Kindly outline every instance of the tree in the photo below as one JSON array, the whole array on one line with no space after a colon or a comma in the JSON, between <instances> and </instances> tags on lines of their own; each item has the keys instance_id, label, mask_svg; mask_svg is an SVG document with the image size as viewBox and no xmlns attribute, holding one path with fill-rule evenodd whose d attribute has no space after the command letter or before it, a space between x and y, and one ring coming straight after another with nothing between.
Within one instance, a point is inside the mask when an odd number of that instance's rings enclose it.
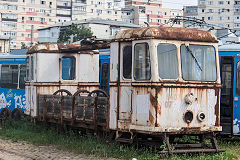
<instances>
[{"instance_id":1,"label":"tree","mask_svg":"<svg viewBox=\"0 0 240 160\"><path fill-rule=\"evenodd\" d=\"M26 44L22 42L21 43L21 49L27 49L28 48Z\"/></svg>"},{"instance_id":2,"label":"tree","mask_svg":"<svg viewBox=\"0 0 240 160\"><path fill-rule=\"evenodd\" d=\"M58 43L71 42L75 42L88 37L91 37L93 34L90 29L83 26L84 25L79 26L79 25L73 23L71 26L68 26L60 30L60 34L58 39Z\"/></svg>"}]
</instances>

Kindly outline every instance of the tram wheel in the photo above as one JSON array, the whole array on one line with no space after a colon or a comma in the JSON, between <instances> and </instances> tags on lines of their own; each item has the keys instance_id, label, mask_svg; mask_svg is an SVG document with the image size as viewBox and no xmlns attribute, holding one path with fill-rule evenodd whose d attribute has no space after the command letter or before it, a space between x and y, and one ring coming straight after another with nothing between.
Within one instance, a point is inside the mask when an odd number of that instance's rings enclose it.
<instances>
[{"instance_id":1,"label":"tram wheel","mask_svg":"<svg viewBox=\"0 0 240 160\"><path fill-rule=\"evenodd\" d=\"M71 92L67 91L69 90L64 89L60 89L58 90L52 94L55 95L63 95L64 92L65 94L66 92L67 96L72 96Z\"/></svg>"},{"instance_id":2,"label":"tram wheel","mask_svg":"<svg viewBox=\"0 0 240 160\"><path fill-rule=\"evenodd\" d=\"M0 116L2 119L6 119L10 117L11 113L11 110L8 108L3 108L1 112L0 111Z\"/></svg>"},{"instance_id":3,"label":"tram wheel","mask_svg":"<svg viewBox=\"0 0 240 160\"><path fill-rule=\"evenodd\" d=\"M12 119L16 120L20 120L22 115L23 115L23 112L18 108L16 108L12 111L11 115Z\"/></svg>"},{"instance_id":4,"label":"tram wheel","mask_svg":"<svg viewBox=\"0 0 240 160\"><path fill-rule=\"evenodd\" d=\"M95 90L89 93L88 96L95 96L96 95L97 96L108 97L108 95L104 90L98 89L99 90Z\"/></svg>"},{"instance_id":5,"label":"tram wheel","mask_svg":"<svg viewBox=\"0 0 240 160\"><path fill-rule=\"evenodd\" d=\"M90 92L86 90L80 90L76 91L73 95L74 96L78 96L85 93L88 95Z\"/></svg>"}]
</instances>

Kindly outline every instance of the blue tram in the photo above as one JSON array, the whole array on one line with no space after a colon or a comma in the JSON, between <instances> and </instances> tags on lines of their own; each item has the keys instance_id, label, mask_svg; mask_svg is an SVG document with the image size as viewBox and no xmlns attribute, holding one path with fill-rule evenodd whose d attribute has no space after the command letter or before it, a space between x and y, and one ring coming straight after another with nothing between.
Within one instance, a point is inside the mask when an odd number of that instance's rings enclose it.
<instances>
[{"instance_id":1,"label":"blue tram","mask_svg":"<svg viewBox=\"0 0 240 160\"><path fill-rule=\"evenodd\" d=\"M220 66L221 74L221 78L222 86L221 90L220 111L220 118L222 129L222 134L240 135L240 44L230 44L226 45L223 45L219 47Z\"/></svg>"},{"instance_id":2,"label":"blue tram","mask_svg":"<svg viewBox=\"0 0 240 160\"><path fill-rule=\"evenodd\" d=\"M20 116L24 111L26 107L25 84L24 83L26 75L26 55L16 55L3 53L1 54L0 55L0 114L1 118L5 118L11 116L13 117L11 118L16 118Z\"/></svg>"}]
</instances>

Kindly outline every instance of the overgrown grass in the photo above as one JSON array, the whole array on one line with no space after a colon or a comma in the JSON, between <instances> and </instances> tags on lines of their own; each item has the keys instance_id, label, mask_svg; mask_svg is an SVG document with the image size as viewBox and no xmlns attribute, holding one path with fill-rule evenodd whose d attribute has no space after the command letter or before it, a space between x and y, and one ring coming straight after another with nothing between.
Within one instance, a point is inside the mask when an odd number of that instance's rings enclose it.
<instances>
[{"instance_id":1,"label":"overgrown grass","mask_svg":"<svg viewBox=\"0 0 240 160\"><path fill-rule=\"evenodd\" d=\"M89 154L102 157L111 157L121 159L128 159L137 158L138 160L143 159L148 159L155 160L162 158L154 149L139 148L137 149L133 146L129 146L121 145L114 143L109 144L105 142L105 140L92 136L84 136L77 134L72 131L66 132L68 133L58 132L52 127L47 127L43 125L36 125L25 119L20 121L14 121L10 120L6 121L2 124L2 129L0 129L0 136L3 138L7 138L16 141L20 140L29 142L36 145L53 145L60 149L71 151L79 153ZM203 159L201 160L210 159L235 159L239 156L240 146L240 141L222 141L220 146L228 150L223 153L216 154L180 155L174 155L169 158L164 158L165 159Z\"/></svg>"}]
</instances>

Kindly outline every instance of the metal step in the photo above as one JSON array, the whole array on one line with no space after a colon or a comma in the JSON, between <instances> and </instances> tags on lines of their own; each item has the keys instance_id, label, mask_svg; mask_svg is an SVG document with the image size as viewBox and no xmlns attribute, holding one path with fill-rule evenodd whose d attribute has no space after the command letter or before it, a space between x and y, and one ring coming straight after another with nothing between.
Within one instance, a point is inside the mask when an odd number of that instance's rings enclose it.
<instances>
[{"instance_id":1,"label":"metal step","mask_svg":"<svg viewBox=\"0 0 240 160\"><path fill-rule=\"evenodd\" d=\"M128 143L130 144L134 141L132 139L118 138L116 140L117 142Z\"/></svg>"},{"instance_id":2,"label":"metal step","mask_svg":"<svg viewBox=\"0 0 240 160\"><path fill-rule=\"evenodd\" d=\"M195 144L190 143L188 144L173 144L174 148L199 148L203 147L201 143L193 143Z\"/></svg>"}]
</instances>

